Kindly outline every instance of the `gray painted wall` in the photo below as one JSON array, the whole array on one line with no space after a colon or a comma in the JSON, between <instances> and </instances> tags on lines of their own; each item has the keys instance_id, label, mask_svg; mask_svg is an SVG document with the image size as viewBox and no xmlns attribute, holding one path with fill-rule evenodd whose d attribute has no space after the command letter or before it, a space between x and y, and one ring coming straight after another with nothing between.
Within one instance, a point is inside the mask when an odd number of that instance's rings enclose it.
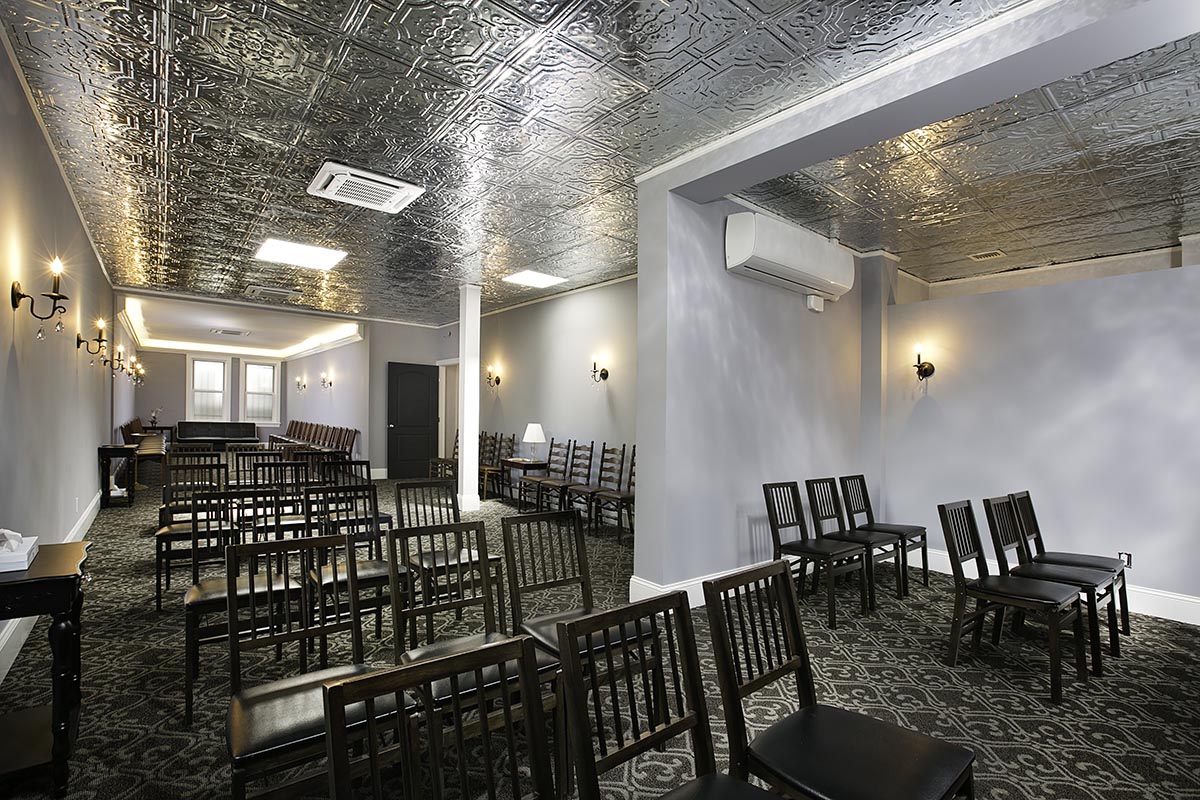
<instances>
[{"instance_id":1,"label":"gray painted wall","mask_svg":"<svg viewBox=\"0 0 1200 800\"><path fill-rule=\"evenodd\" d=\"M16 314L5 304L0 335L0 526L38 537L43 544L63 541L87 510L99 489L95 448L112 437L112 381L100 367L88 368L89 357L75 349L75 333L94 335L93 321L100 316L112 321L113 292L95 256L51 152L8 59L0 52L0 239L0 273L5 291L12 280L20 280L25 291L38 297L40 314L49 310L40 293L52 289L48 265L57 254L65 265L61 291L69 296L64 332L56 334L50 321L45 342L34 339L39 323L29 313L27 300ZM0 672L6 670L11 651L0 652ZM14 623L0 623L0 638Z\"/></svg>"},{"instance_id":2,"label":"gray painted wall","mask_svg":"<svg viewBox=\"0 0 1200 800\"><path fill-rule=\"evenodd\" d=\"M1192 546L1197 534L1196 474L1200 474L1200 382L1196 361L1200 348L1200 269L1188 267L890 307L888 320L889 350L883 517L929 526L935 547L945 548L936 511L936 503L972 498L986 535L981 498L1029 488L1051 549L1114 555L1124 549L1136 557L1131 583L1158 589L1200 596L1200 559ZM913 344L920 339L937 370L932 379L919 386L910 366Z\"/></svg>"},{"instance_id":3,"label":"gray painted wall","mask_svg":"<svg viewBox=\"0 0 1200 800\"><path fill-rule=\"evenodd\" d=\"M725 273L723 242L725 216L743 208L729 201L698 205L671 194L662 206L670 219L653 219L654 204L640 202L639 233L667 222L666 252L653 251L653 235L639 249L639 373L638 402L639 482L639 531L635 543L635 573L643 580L662 585L681 582L771 557L761 490L762 482L841 474L858 460L859 436L861 299L858 287L818 315L805 310L803 296Z\"/></svg>"},{"instance_id":4,"label":"gray painted wall","mask_svg":"<svg viewBox=\"0 0 1200 800\"><path fill-rule=\"evenodd\" d=\"M457 357L457 333L452 328L436 329L371 321L367 326L367 340L369 344L369 417L366 430L367 456L372 462L373 469L385 469L387 453L387 364L391 362L433 365L440 360Z\"/></svg>"},{"instance_id":5,"label":"gray painted wall","mask_svg":"<svg viewBox=\"0 0 1200 800\"><path fill-rule=\"evenodd\" d=\"M630 280L484 317L481 329L481 363L500 365L502 378L500 386L489 389L479 375L482 429L521 436L528 422L541 422L547 437L594 440L597 448L604 442L633 445L635 436L637 357L637 285ZM609 380L597 383L591 379L591 354L608 353ZM546 454L546 445L540 445L539 454ZM529 446L521 446L524 455Z\"/></svg>"},{"instance_id":6,"label":"gray painted wall","mask_svg":"<svg viewBox=\"0 0 1200 800\"><path fill-rule=\"evenodd\" d=\"M355 444L355 458L365 457L369 417L368 413L369 379L369 341L364 340L288 361L284 373L284 392L287 398L287 419L292 419L353 428L360 432ZM326 390L320 386L320 375L324 372L332 378L333 384ZM296 393L295 380L298 376L306 379L307 387L303 393Z\"/></svg>"}]
</instances>

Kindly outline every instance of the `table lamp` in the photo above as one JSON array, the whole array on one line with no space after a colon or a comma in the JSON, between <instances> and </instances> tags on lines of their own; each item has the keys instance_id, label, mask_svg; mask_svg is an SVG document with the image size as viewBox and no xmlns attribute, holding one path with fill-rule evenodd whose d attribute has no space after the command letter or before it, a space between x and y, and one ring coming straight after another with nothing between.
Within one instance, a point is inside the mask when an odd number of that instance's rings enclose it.
<instances>
[{"instance_id":1,"label":"table lamp","mask_svg":"<svg viewBox=\"0 0 1200 800\"><path fill-rule=\"evenodd\" d=\"M524 433L522 441L531 445L531 460L536 460L536 444L545 443L546 439L542 427L539 423L529 423Z\"/></svg>"}]
</instances>

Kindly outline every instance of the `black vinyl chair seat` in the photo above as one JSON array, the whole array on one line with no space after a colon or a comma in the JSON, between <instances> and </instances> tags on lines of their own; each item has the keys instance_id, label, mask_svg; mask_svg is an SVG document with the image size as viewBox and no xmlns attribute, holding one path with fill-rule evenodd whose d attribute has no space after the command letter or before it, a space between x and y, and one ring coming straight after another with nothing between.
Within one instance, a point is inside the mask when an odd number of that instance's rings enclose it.
<instances>
[{"instance_id":1,"label":"black vinyl chair seat","mask_svg":"<svg viewBox=\"0 0 1200 800\"><path fill-rule=\"evenodd\" d=\"M876 547L894 544L898 541L898 535L893 533L885 533L877 531L868 531L860 529L845 531L833 531L825 533L822 537L834 540L853 543L864 546Z\"/></svg>"},{"instance_id":2,"label":"black vinyl chair seat","mask_svg":"<svg viewBox=\"0 0 1200 800\"><path fill-rule=\"evenodd\" d=\"M431 553L426 552L412 562L424 570L431 570L435 571L457 566L461 564L479 563L479 553L473 549L465 549L459 552L451 551L443 551ZM495 554L489 554L487 559L490 566L502 563L503 557Z\"/></svg>"},{"instance_id":3,"label":"black vinyl chair seat","mask_svg":"<svg viewBox=\"0 0 1200 800\"><path fill-rule=\"evenodd\" d=\"M385 560L365 560L361 559L356 561L356 570L358 585L365 586L387 585L389 581L389 563ZM334 582L334 571L332 566L327 565L320 568L320 581L323 586L331 586ZM346 585L346 574L344 565L338 565L336 576L338 585ZM309 578L314 584L317 580L317 574L314 570L309 572ZM406 567L400 566L399 571L403 574L407 573Z\"/></svg>"},{"instance_id":4,"label":"black vinyl chair seat","mask_svg":"<svg viewBox=\"0 0 1200 800\"><path fill-rule=\"evenodd\" d=\"M186 521L174 522L159 528L155 531L155 536L180 541L191 541L193 529L193 523L190 519ZM208 532L231 532L237 530L231 525L222 525L220 526L208 526L204 529Z\"/></svg>"},{"instance_id":5,"label":"black vinyl chair seat","mask_svg":"<svg viewBox=\"0 0 1200 800\"><path fill-rule=\"evenodd\" d=\"M486 645L509 640L508 636L499 632L488 632L479 634L437 641L431 644L410 649L401 654L400 664L405 665L429 659L462 654L476 650ZM454 695L449 677L434 681L430 688L434 701L440 703L450 700ZM554 656L538 648L534 648L537 672L541 674L558 668L560 662ZM457 678L457 688L460 695L472 693L477 689L475 673L464 673ZM485 690L498 686L500 679L499 666L491 665L482 670ZM519 678L518 666L515 661L509 663L508 677L512 682Z\"/></svg>"},{"instance_id":6,"label":"black vinyl chair seat","mask_svg":"<svg viewBox=\"0 0 1200 800\"><path fill-rule=\"evenodd\" d=\"M232 696L226 722L227 738L230 756L236 766L243 766L270 757L281 751L293 752L308 745L324 750L325 716L322 689L324 683L371 672L372 668L362 664L352 664L314 671L248 688ZM394 694L376 700L376 715L381 718L395 714ZM362 723L366 705L359 704L348 711L348 723Z\"/></svg>"},{"instance_id":7,"label":"black vinyl chair seat","mask_svg":"<svg viewBox=\"0 0 1200 800\"><path fill-rule=\"evenodd\" d=\"M520 632L530 635L538 646L555 655L559 655L558 624L571 622L602 610L597 608L587 609L581 607L527 619L522 622ZM636 641L638 635L634 630L625 631L619 626L612 626L606 632L608 642L615 643ZM601 649L605 647L605 635L594 635L591 649ZM581 637L578 647L581 653L589 650L587 641ZM643 634L647 639L653 634L644 630Z\"/></svg>"},{"instance_id":8,"label":"black vinyl chair seat","mask_svg":"<svg viewBox=\"0 0 1200 800\"><path fill-rule=\"evenodd\" d=\"M780 552L785 555L804 556L811 556L815 555L835 557L842 556L848 557L860 554L863 547L858 543L823 538L799 539L780 544Z\"/></svg>"},{"instance_id":9,"label":"black vinyl chair seat","mask_svg":"<svg viewBox=\"0 0 1200 800\"><path fill-rule=\"evenodd\" d=\"M920 526L880 522L873 523L865 523L856 527L856 530L889 534L903 537L907 539L924 535L927 533L926 527Z\"/></svg>"},{"instance_id":10,"label":"black vinyl chair seat","mask_svg":"<svg viewBox=\"0 0 1200 800\"><path fill-rule=\"evenodd\" d=\"M967 583L968 588L976 593L1058 607L1078 599L1079 590L1077 586L1024 577L997 575L989 575Z\"/></svg>"},{"instance_id":11,"label":"black vinyl chair seat","mask_svg":"<svg viewBox=\"0 0 1200 800\"><path fill-rule=\"evenodd\" d=\"M1090 569L1066 565L1033 562L1015 566L1009 571L1012 576L1055 582L1081 587L1103 589L1112 584L1116 577L1115 573L1100 569Z\"/></svg>"},{"instance_id":12,"label":"black vinyl chair seat","mask_svg":"<svg viewBox=\"0 0 1200 800\"><path fill-rule=\"evenodd\" d=\"M1034 555L1032 560L1036 563L1056 564L1083 568L1104 570L1112 572L1120 572L1125 569L1125 564L1121 559L1101 556L1060 552L1046 552Z\"/></svg>"},{"instance_id":13,"label":"black vinyl chair seat","mask_svg":"<svg viewBox=\"0 0 1200 800\"><path fill-rule=\"evenodd\" d=\"M659 797L659 800L778 800L778 796L755 786L723 773L716 773L698 777Z\"/></svg>"},{"instance_id":14,"label":"black vinyl chair seat","mask_svg":"<svg viewBox=\"0 0 1200 800\"><path fill-rule=\"evenodd\" d=\"M227 583L224 577L203 579L188 589L184 598L185 607L212 605L219 607L227 604ZM262 603L270 594L288 591L294 594L300 590L298 584L284 576L275 575L269 588L259 579L254 582L256 600ZM237 579L237 595L240 604L248 605L250 593L250 579L246 576L242 576Z\"/></svg>"},{"instance_id":15,"label":"black vinyl chair seat","mask_svg":"<svg viewBox=\"0 0 1200 800\"><path fill-rule=\"evenodd\" d=\"M878 800L885 797L912 800L941 800L949 795L973 766L974 753L962 747L859 714L824 705L814 705L800 710L775 723L748 743L750 759L803 795L820 800Z\"/></svg>"},{"instance_id":16,"label":"black vinyl chair seat","mask_svg":"<svg viewBox=\"0 0 1200 800\"><path fill-rule=\"evenodd\" d=\"M634 500L636 494L634 491L630 491L607 489L603 489L595 493L595 497L616 500Z\"/></svg>"}]
</instances>

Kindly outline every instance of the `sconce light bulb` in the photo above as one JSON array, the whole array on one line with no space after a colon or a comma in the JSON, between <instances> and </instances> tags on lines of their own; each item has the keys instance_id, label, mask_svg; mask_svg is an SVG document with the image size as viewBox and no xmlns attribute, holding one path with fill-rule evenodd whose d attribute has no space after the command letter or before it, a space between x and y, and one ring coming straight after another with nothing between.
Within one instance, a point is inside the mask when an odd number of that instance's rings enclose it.
<instances>
[{"instance_id":1,"label":"sconce light bulb","mask_svg":"<svg viewBox=\"0 0 1200 800\"><path fill-rule=\"evenodd\" d=\"M921 343L919 342L915 344L915 351L918 356L921 353L923 348Z\"/></svg>"},{"instance_id":2,"label":"sconce light bulb","mask_svg":"<svg viewBox=\"0 0 1200 800\"><path fill-rule=\"evenodd\" d=\"M96 322L96 326L99 330L103 331L105 329L106 325L104 318L98 318Z\"/></svg>"},{"instance_id":3,"label":"sconce light bulb","mask_svg":"<svg viewBox=\"0 0 1200 800\"><path fill-rule=\"evenodd\" d=\"M117 350L118 353L123 354L124 352L124 345L118 345Z\"/></svg>"},{"instance_id":4,"label":"sconce light bulb","mask_svg":"<svg viewBox=\"0 0 1200 800\"><path fill-rule=\"evenodd\" d=\"M50 268L53 275L58 276L62 274L64 268L61 259L56 257L51 263Z\"/></svg>"}]
</instances>

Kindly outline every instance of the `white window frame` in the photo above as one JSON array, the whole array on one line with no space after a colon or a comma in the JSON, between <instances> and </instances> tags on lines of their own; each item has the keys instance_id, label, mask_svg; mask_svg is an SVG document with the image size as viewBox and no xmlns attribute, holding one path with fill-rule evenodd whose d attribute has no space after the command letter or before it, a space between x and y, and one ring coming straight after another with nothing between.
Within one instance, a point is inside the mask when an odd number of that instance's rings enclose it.
<instances>
[{"instance_id":1,"label":"white window frame","mask_svg":"<svg viewBox=\"0 0 1200 800\"><path fill-rule=\"evenodd\" d=\"M281 361L269 359L251 359L241 358L240 363L240 392L239 421L247 422L252 421L259 426L268 427L280 425L281 395ZM247 369L249 365L262 366L271 366L274 370L274 380L272 416L270 421L254 420L248 420L246 416L247 402L247 381L246 377Z\"/></svg>"},{"instance_id":2,"label":"white window frame","mask_svg":"<svg viewBox=\"0 0 1200 800\"><path fill-rule=\"evenodd\" d=\"M186 390L185 404L186 410L186 418L190 420L194 419L194 398L193 383L194 369L193 365L195 361L202 361L223 362L225 366L224 371L224 378L222 412L222 421L230 421L231 409L231 357L216 355L196 355L188 354L187 359Z\"/></svg>"}]
</instances>

